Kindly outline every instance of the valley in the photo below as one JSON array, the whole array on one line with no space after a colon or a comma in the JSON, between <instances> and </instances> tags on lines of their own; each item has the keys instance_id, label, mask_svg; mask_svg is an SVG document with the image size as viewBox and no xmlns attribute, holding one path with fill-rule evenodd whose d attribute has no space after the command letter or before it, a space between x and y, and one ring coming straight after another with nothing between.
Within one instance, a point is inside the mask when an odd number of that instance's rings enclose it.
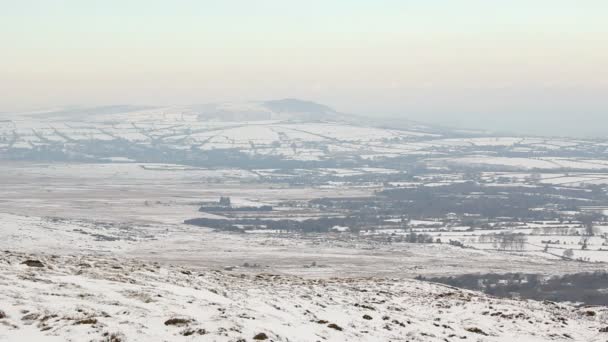
<instances>
[{"instance_id":1,"label":"valley","mask_svg":"<svg viewBox=\"0 0 608 342\"><path fill-rule=\"evenodd\" d=\"M294 100L163 108L115 107L91 109L86 117L69 110L3 116L0 126L0 218L1 282L5 319L0 318L0 339L26 331L33 336L88 336L99 341L194 338L233 341L263 333L271 340L286 341L315 338L339 341L351 338L423 341L448 340L500 341L523 336L528 340L604 340L607 312L598 308L594 317L585 316L585 308L597 300L565 290L552 304L539 302L558 279L604 279L608 253L608 141L560 137L532 137L447 129L405 121L388 128L380 121L341 114L325 106ZM305 298L330 288L344 294L313 305L323 308L323 315L298 303L286 313L288 291L295 291ZM272 297L259 297L255 303L237 303L257 286L256 279L282 285ZM428 315L381 318L385 312L400 312L391 300L405 307L435 305ZM371 297L358 305L384 305L375 317L361 308L338 315L369 290ZM218 306L219 316L202 317L195 304ZM72 304L59 307L48 300L49 292L70 299ZM291 323L313 322L298 339ZM89 294L99 287L114 299L96 300ZM175 318L183 319L178 327L153 328ZM451 309L464 305L471 316L463 317ZM41 260L42 269L20 264L28 260ZM502 314L509 319L509 329L496 325ZM119 289L125 281L134 285L129 293ZM506 282L519 293L495 285ZM496 298L451 285L501 296ZM533 288L520 280L536 279ZM89 320L81 327L72 327L78 320ZM227 309L249 313L226 315ZM211 295L205 289L219 289L234 284ZM141 321L152 314L156 323ZM530 299L518 298L525 293L534 293ZM165 293L151 293L156 285ZM547 330L531 329L541 323ZM525 317L513 324L510 317ZM604 291L602 283L592 291ZM327 328L332 323L344 329ZM83 270L79 263L93 266ZM82 310L72 315L73 306Z\"/></svg>"}]
</instances>

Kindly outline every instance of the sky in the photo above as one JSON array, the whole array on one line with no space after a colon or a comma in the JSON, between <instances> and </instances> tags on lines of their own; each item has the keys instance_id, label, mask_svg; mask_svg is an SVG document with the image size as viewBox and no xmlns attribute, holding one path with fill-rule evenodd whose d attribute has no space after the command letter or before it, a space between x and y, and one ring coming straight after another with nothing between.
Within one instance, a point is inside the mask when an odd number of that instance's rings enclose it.
<instances>
[{"instance_id":1,"label":"sky","mask_svg":"<svg viewBox=\"0 0 608 342\"><path fill-rule=\"evenodd\" d=\"M421 121L468 127L584 135L607 135L608 123L608 1L602 0L270 0L0 0L0 112L70 105L144 104L159 105L276 99L288 97L306 99L326 104L344 112L368 115L397 116Z\"/></svg>"}]
</instances>

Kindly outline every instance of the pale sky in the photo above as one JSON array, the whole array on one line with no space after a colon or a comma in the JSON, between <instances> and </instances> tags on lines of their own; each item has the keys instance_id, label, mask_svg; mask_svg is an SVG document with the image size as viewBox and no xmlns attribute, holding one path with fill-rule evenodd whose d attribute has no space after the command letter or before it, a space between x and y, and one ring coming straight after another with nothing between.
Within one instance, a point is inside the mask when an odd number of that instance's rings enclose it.
<instances>
[{"instance_id":1,"label":"pale sky","mask_svg":"<svg viewBox=\"0 0 608 342\"><path fill-rule=\"evenodd\" d=\"M589 133L608 134L608 109L608 0L183 0L0 0L0 112L51 106L121 104L188 104L221 101L260 100L293 97L321 102L341 111L372 115L397 115L418 120L477 126L518 127L525 124L570 129L572 124L588 125Z\"/></svg>"}]
</instances>

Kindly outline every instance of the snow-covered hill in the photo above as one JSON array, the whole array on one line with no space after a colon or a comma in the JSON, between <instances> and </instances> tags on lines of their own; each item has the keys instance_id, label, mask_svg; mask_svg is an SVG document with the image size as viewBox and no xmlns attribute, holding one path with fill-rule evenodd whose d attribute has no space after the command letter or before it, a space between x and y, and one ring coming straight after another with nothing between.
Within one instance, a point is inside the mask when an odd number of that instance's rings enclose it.
<instances>
[{"instance_id":1,"label":"snow-covered hill","mask_svg":"<svg viewBox=\"0 0 608 342\"><path fill-rule=\"evenodd\" d=\"M199 112L198 119L202 121L206 120L227 121L237 121L278 120L307 121L339 121L347 118L330 107L317 103L296 99L282 99L269 101L238 103L216 103L199 106L193 106L191 110Z\"/></svg>"},{"instance_id":2,"label":"snow-covered hill","mask_svg":"<svg viewBox=\"0 0 608 342\"><path fill-rule=\"evenodd\" d=\"M82 255L60 256L3 251L0 255L0 341L253 341L257 340L280 341L592 341L605 341L608 336L607 308L577 308L557 303L498 299L472 292L413 280L377 278L308 279L272 274L240 274L235 271L206 271L126 259Z\"/></svg>"},{"instance_id":3,"label":"snow-covered hill","mask_svg":"<svg viewBox=\"0 0 608 342\"><path fill-rule=\"evenodd\" d=\"M397 158L405 158L408 165L414 159L433 158L435 166L477 166L482 168L515 170L532 168L551 169L594 170L607 168L601 163L594 162L598 156L604 158L608 150L608 143L604 141L561 138L482 136L478 134L447 131L403 120L381 120L342 114L325 105L294 99L282 100L164 107L112 106L89 108L73 108L0 115L0 159L25 160L96 162L130 161L171 163L213 167L223 166L253 168L303 168L315 166L334 167L357 164L362 167L372 161L381 162ZM587 162L534 161L539 158L571 158L586 156ZM480 163L474 158L498 155L506 158L485 159Z\"/></svg>"},{"instance_id":4,"label":"snow-covered hill","mask_svg":"<svg viewBox=\"0 0 608 342\"><path fill-rule=\"evenodd\" d=\"M159 152L174 159L191 159L202 160L199 155L212 151L227 151L254 157L294 160L321 160L341 156L375 155L393 154L412 149L401 146L388 146L387 144L399 145L402 141L413 141L440 136L420 127L395 129L374 127L353 116L344 115L326 106L312 102L293 99L284 99L264 102L224 103L189 106L179 106L156 108L132 106L113 106L93 108L68 108L0 116L0 158L3 153L14 159L32 159L53 156L58 159L81 160L97 160L110 158L145 159L142 155L149 156ZM188 153L191 157L183 157L184 153Z\"/></svg>"}]
</instances>

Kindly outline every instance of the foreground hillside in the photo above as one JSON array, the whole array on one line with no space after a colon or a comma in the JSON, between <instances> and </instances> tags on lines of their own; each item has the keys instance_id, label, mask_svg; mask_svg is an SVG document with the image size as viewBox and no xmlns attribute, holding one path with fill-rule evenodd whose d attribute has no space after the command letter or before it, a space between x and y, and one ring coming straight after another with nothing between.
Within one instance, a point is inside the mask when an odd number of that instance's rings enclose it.
<instances>
[{"instance_id":1,"label":"foreground hillside","mask_svg":"<svg viewBox=\"0 0 608 342\"><path fill-rule=\"evenodd\" d=\"M190 269L132 260L86 256L35 255L6 251L0 253L0 341L172 341L185 340L240 341L264 340L273 341L540 341L605 341L608 312L605 308L577 308L561 304L499 299L472 292L412 280L380 279L372 278L319 280L267 274L243 275L230 270L200 272Z\"/></svg>"}]
</instances>

